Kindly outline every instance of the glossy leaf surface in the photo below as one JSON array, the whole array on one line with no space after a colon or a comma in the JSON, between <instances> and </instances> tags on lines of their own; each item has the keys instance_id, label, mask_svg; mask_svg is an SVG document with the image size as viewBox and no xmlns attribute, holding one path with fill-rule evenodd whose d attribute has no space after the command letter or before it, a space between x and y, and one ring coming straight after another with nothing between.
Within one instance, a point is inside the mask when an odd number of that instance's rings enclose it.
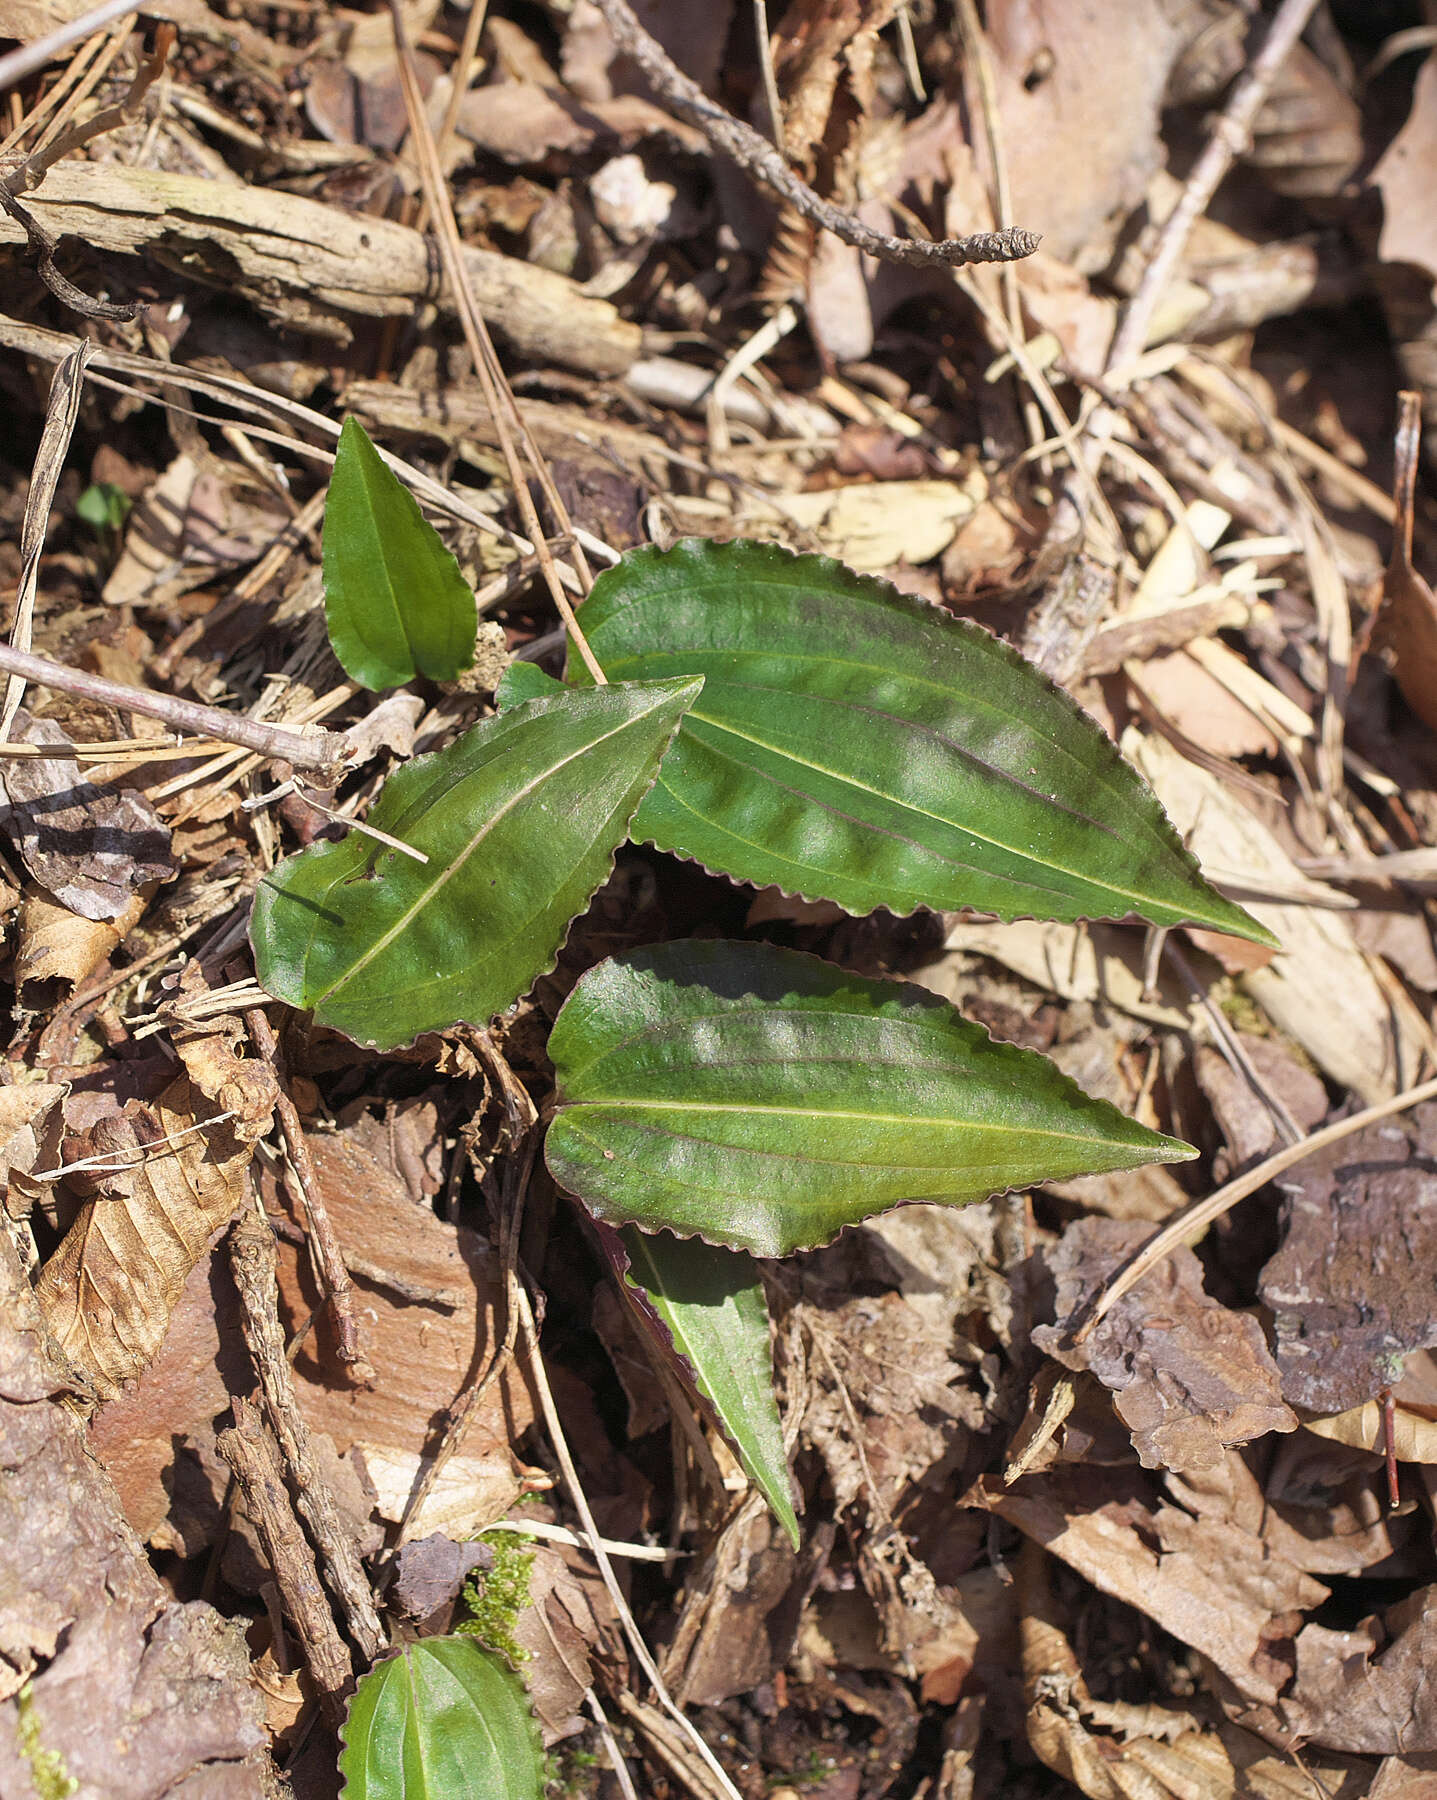
<instances>
[{"instance_id":1,"label":"glossy leaf surface","mask_svg":"<svg viewBox=\"0 0 1437 1800\"><path fill-rule=\"evenodd\" d=\"M478 725L443 751L408 762L389 779L368 822L429 856L426 865L355 832L340 843L319 844L280 864L259 886L250 923L258 977L268 992L365 1044L388 1049L461 1020L483 1024L520 997L553 962L571 922L606 876L636 808L701 681L619 685L528 702Z\"/></svg>"},{"instance_id":2,"label":"glossy leaf surface","mask_svg":"<svg viewBox=\"0 0 1437 1800\"><path fill-rule=\"evenodd\" d=\"M666 1232L649 1235L629 1227L620 1234L629 1265L623 1278L637 1296L636 1315L656 1342L660 1353L678 1359L684 1380L695 1387L738 1452L741 1461L797 1549L799 1537L779 1412L774 1395L768 1307L761 1280L750 1255L693 1239L678 1239Z\"/></svg>"},{"instance_id":3,"label":"glossy leaf surface","mask_svg":"<svg viewBox=\"0 0 1437 1800\"><path fill-rule=\"evenodd\" d=\"M599 577L579 619L600 665L615 681L703 673L707 681L635 822L635 836L737 878L864 912L883 906L905 915L920 905L1062 920L1136 915L1162 925L1191 922L1270 943L1267 931L1208 885L1147 788L1088 716L1017 653L983 630L820 556L795 556L773 545L688 540L669 551L636 550ZM589 679L572 654L569 679L580 685Z\"/></svg>"},{"instance_id":4,"label":"glossy leaf surface","mask_svg":"<svg viewBox=\"0 0 1437 1800\"><path fill-rule=\"evenodd\" d=\"M477 626L476 600L456 561L422 513L412 495L387 466L358 422L349 418L342 427L326 503L323 532L323 573L327 630L336 656L352 680L374 690L403 685L419 674L435 680L451 680L473 663Z\"/></svg>"},{"instance_id":5,"label":"glossy leaf surface","mask_svg":"<svg viewBox=\"0 0 1437 1800\"><path fill-rule=\"evenodd\" d=\"M348 1709L339 1761L345 1800L541 1800L545 1789L544 1757L523 1683L497 1656L479 1646L469 1635L427 1638L406 1646L362 1677Z\"/></svg>"},{"instance_id":6,"label":"glossy leaf surface","mask_svg":"<svg viewBox=\"0 0 1437 1800\"><path fill-rule=\"evenodd\" d=\"M692 1236L773 1257L826 1242L841 1229L905 1201L968 1202L1014 1186L1195 1156L1191 1147L1148 1130L1082 1090L1043 1056L995 1041L946 1002L917 986L858 978L808 955L763 945L689 940L609 959L583 977L560 1012L549 1041L562 1101L548 1133L546 1156L555 1178L607 1222Z\"/></svg>"}]
</instances>

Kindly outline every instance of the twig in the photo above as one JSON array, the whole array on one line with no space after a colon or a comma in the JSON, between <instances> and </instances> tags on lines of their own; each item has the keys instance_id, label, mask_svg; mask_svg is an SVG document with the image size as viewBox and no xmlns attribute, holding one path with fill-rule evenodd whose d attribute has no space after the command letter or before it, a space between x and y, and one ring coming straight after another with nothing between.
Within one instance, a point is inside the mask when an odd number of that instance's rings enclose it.
<instances>
[{"instance_id":1,"label":"twig","mask_svg":"<svg viewBox=\"0 0 1437 1800\"><path fill-rule=\"evenodd\" d=\"M241 1303L241 1325L263 1396L265 1411L291 1475L296 1506L307 1527L327 1586L343 1611L351 1638L367 1663L372 1663L383 1651L385 1639L357 1545L316 1462L309 1430L298 1404L279 1315L274 1233L257 1205L242 1207L229 1233L229 1261Z\"/></svg>"},{"instance_id":2,"label":"twig","mask_svg":"<svg viewBox=\"0 0 1437 1800\"><path fill-rule=\"evenodd\" d=\"M317 1574L314 1559L293 1512L276 1448L252 1402L236 1395L233 1401L234 1426L219 1433L216 1446L238 1480L245 1512L261 1538L288 1615L301 1642L327 1718L332 1727L344 1716L343 1694L353 1675L352 1660L342 1641Z\"/></svg>"},{"instance_id":3,"label":"twig","mask_svg":"<svg viewBox=\"0 0 1437 1800\"><path fill-rule=\"evenodd\" d=\"M326 1292L340 1360L346 1364L353 1379L361 1384L373 1381L374 1372L361 1353L355 1308L353 1285L332 1224L298 1113L281 1081L275 1109L300 1191L299 1198L310 1228L310 1238L322 1284ZM258 1007L243 1008L246 1027L259 1057L273 1066L279 1062L277 1042L264 1012Z\"/></svg>"},{"instance_id":4,"label":"twig","mask_svg":"<svg viewBox=\"0 0 1437 1800\"><path fill-rule=\"evenodd\" d=\"M115 19L135 9L135 0L104 0L104 5L69 21L28 45L23 45L0 59L0 91L7 89L50 62L71 45L96 32Z\"/></svg>"},{"instance_id":5,"label":"twig","mask_svg":"<svg viewBox=\"0 0 1437 1800\"><path fill-rule=\"evenodd\" d=\"M1147 1273L1181 1245L1196 1238L1227 1211L1281 1173L1320 1150L1380 1120L1437 1097L1437 1080L1430 1080L1311 1134L1301 1141L1282 1149L1173 1218L1123 1263L1083 1311L1080 1322L1068 1340L1075 1346L1085 1342L1105 1316Z\"/></svg>"},{"instance_id":6,"label":"twig","mask_svg":"<svg viewBox=\"0 0 1437 1800\"><path fill-rule=\"evenodd\" d=\"M596 0L620 49L638 65L655 91L671 110L698 128L711 143L754 180L767 187L808 220L876 259L916 267L958 267L976 263L1010 262L1031 255L1039 243L1038 235L1018 228L948 240L900 239L874 230L852 215L824 200L796 175L777 148L714 101L673 63L661 46L644 29L625 0Z\"/></svg>"},{"instance_id":7,"label":"twig","mask_svg":"<svg viewBox=\"0 0 1437 1800\"><path fill-rule=\"evenodd\" d=\"M156 718L176 732L187 732L239 746L263 758L286 761L297 767L332 773L344 760L345 742L341 735L322 731L305 735L216 708L150 690L135 688L0 644L0 674L8 674L79 698Z\"/></svg>"},{"instance_id":8,"label":"twig","mask_svg":"<svg viewBox=\"0 0 1437 1800\"><path fill-rule=\"evenodd\" d=\"M1149 323L1197 220L1202 216L1236 156L1250 148L1252 126L1275 77L1314 13L1318 0L1282 0L1259 53L1235 86L1223 113L1215 121L1206 146L1190 174L1176 206L1165 221L1137 289L1124 312L1106 361L1105 374L1111 378L1127 367L1141 352Z\"/></svg>"}]
</instances>

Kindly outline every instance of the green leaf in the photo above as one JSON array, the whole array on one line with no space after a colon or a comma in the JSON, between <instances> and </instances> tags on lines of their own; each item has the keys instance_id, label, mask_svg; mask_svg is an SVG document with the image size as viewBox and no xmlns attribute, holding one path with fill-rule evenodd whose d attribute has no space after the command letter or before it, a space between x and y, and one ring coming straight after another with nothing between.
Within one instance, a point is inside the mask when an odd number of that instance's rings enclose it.
<instances>
[{"instance_id":1,"label":"green leaf","mask_svg":"<svg viewBox=\"0 0 1437 1800\"><path fill-rule=\"evenodd\" d=\"M619 1234L629 1267L621 1272L642 1328L710 1408L737 1451L743 1465L797 1549L799 1537L780 1416L774 1397L768 1307L762 1283L750 1255L691 1239L680 1240L667 1233L647 1235L629 1227Z\"/></svg>"},{"instance_id":2,"label":"green leaf","mask_svg":"<svg viewBox=\"0 0 1437 1800\"><path fill-rule=\"evenodd\" d=\"M373 1668L359 1681L340 1734L343 1746L339 1759L345 1800L542 1800L545 1784L543 1751L523 1683L497 1656L479 1646L472 1636L456 1635L419 1640Z\"/></svg>"},{"instance_id":3,"label":"green leaf","mask_svg":"<svg viewBox=\"0 0 1437 1800\"><path fill-rule=\"evenodd\" d=\"M807 955L764 945L691 940L608 959L581 979L558 1016L549 1043L561 1101L547 1136L546 1159L556 1179L606 1222L694 1236L773 1258L826 1242L844 1227L907 1201L963 1203L1036 1182L1193 1157L1190 1146L1148 1130L1082 1091L1043 1056L995 1041L946 1002L918 986L860 978Z\"/></svg>"},{"instance_id":4,"label":"green leaf","mask_svg":"<svg viewBox=\"0 0 1437 1800\"><path fill-rule=\"evenodd\" d=\"M476 600L455 559L422 514L412 495L389 469L358 422L351 418L342 427L326 502L323 533L323 569L326 623L334 653L351 679L372 690L402 685L418 674L440 681L453 679L473 663L477 626Z\"/></svg>"},{"instance_id":5,"label":"green leaf","mask_svg":"<svg viewBox=\"0 0 1437 1800\"><path fill-rule=\"evenodd\" d=\"M977 908L1008 919L1029 916L1066 921L1134 914L1159 925L1190 922L1272 944L1265 929L1207 885L1149 790L1088 716L1017 653L988 633L824 557L793 555L774 545L689 540L666 553L641 548L601 575L578 616L597 659L613 680L703 673L707 681L635 822L635 836L748 882L837 903L851 911ZM569 680L583 686L589 677L571 655Z\"/></svg>"},{"instance_id":6,"label":"green leaf","mask_svg":"<svg viewBox=\"0 0 1437 1800\"><path fill-rule=\"evenodd\" d=\"M386 1050L461 1020L484 1024L519 997L552 965L570 924L608 874L632 816L701 680L618 685L529 702L481 723L443 751L414 759L390 777L368 823L429 856L426 865L355 832L341 842L317 845L282 863L259 886L250 923L258 975L266 991L362 1043Z\"/></svg>"},{"instance_id":7,"label":"green leaf","mask_svg":"<svg viewBox=\"0 0 1437 1800\"><path fill-rule=\"evenodd\" d=\"M498 712L504 712L529 699L551 697L565 691L564 686L533 662L517 659L504 670L494 694L494 702Z\"/></svg>"}]
</instances>

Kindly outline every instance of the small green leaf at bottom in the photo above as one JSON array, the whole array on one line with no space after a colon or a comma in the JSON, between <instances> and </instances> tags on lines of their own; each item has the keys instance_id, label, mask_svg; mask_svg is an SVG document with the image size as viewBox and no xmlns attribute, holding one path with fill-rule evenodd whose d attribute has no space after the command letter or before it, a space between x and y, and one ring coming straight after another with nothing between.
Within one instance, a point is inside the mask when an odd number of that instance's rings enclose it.
<instances>
[{"instance_id":1,"label":"small green leaf at bottom","mask_svg":"<svg viewBox=\"0 0 1437 1800\"><path fill-rule=\"evenodd\" d=\"M343 1746L339 1760L345 1800L543 1800L545 1758L523 1683L500 1659L464 1634L418 1640L369 1671L359 1682L340 1735Z\"/></svg>"},{"instance_id":2,"label":"small green leaf at bottom","mask_svg":"<svg viewBox=\"0 0 1437 1800\"><path fill-rule=\"evenodd\" d=\"M827 1242L845 1227L907 1201L962 1203L1043 1181L1192 1158L1192 1147L1151 1131L1083 1091L1045 1057L992 1039L944 1000L916 985L858 977L811 956L762 944L688 940L608 959L582 977L558 1016L549 1041L561 1102L548 1132L545 1157L556 1180L601 1219L778 1257Z\"/></svg>"},{"instance_id":3,"label":"small green leaf at bottom","mask_svg":"<svg viewBox=\"0 0 1437 1800\"><path fill-rule=\"evenodd\" d=\"M634 1311L662 1355L677 1357L686 1380L695 1386L737 1451L743 1465L797 1549L799 1537L780 1417L773 1390L768 1307L762 1283L751 1256L691 1239L682 1241L667 1233L648 1235L630 1227L619 1234L630 1265L623 1276L630 1289L642 1292Z\"/></svg>"}]
</instances>

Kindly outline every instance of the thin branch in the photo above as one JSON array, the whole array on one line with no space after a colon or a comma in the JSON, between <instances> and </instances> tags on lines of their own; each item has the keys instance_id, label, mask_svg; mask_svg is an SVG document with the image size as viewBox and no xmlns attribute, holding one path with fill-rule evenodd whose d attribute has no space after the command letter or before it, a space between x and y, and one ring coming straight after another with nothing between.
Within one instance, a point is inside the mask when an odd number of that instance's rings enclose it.
<instances>
[{"instance_id":1,"label":"thin branch","mask_svg":"<svg viewBox=\"0 0 1437 1800\"><path fill-rule=\"evenodd\" d=\"M710 98L671 59L643 27L625 0L596 0L620 49L636 63L667 107L701 131L713 147L813 223L879 260L920 268L1017 261L1033 253L1039 242L1037 234L1016 228L941 241L901 239L875 231L850 214L822 199L795 174L777 148Z\"/></svg>"},{"instance_id":2,"label":"thin branch","mask_svg":"<svg viewBox=\"0 0 1437 1800\"><path fill-rule=\"evenodd\" d=\"M286 761L297 767L330 773L344 761L345 741L341 735L322 731L303 735L272 724L158 692L129 686L0 644L0 672L80 698L156 718L172 729L237 745L267 759Z\"/></svg>"},{"instance_id":3,"label":"thin branch","mask_svg":"<svg viewBox=\"0 0 1437 1800\"><path fill-rule=\"evenodd\" d=\"M1131 363L1141 351L1152 315L1197 220L1202 216L1236 156L1250 148L1252 126L1278 71L1297 42L1316 8L1317 0L1282 0L1258 55L1234 87L1226 107L1214 123L1207 144L1191 172L1176 206L1163 224L1159 238L1113 340L1104 373L1110 377Z\"/></svg>"}]
</instances>

